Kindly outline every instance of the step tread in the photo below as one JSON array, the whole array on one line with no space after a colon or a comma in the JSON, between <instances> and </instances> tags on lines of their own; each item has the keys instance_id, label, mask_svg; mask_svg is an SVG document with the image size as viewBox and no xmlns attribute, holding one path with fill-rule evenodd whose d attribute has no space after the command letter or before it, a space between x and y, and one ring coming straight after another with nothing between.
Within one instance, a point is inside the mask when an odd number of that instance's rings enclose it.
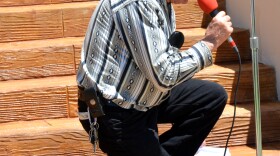
<instances>
[{"instance_id":1,"label":"step tread","mask_svg":"<svg viewBox=\"0 0 280 156\"><path fill-rule=\"evenodd\" d=\"M63 38L47 39L39 40L21 41L16 42L0 43L1 49L1 51L10 51L15 50L13 51L28 49L34 49L44 47L58 46L62 46L73 45L78 43L81 44L82 40L83 42L84 37L67 37Z\"/></svg>"},{"instance_id":2,"label":"step tread","mask_svg":"<svg viewBox=\"0 0 280 156\"><path fill-rule=\"evenodd\" d=\"M0 43L0 61L2 62L0 65L1 70L0 75L0 80L24 79L31 78L36 78L52 76L59 76L75 74L77 70L78 66L80 62L80 55L81 48L83 41L83 37L67 37L65 38L47 39L39 40L23 41L4 43ZM226 43L221 50L214 50L212 54L213 54L213 62L219 64L225 62L231 62L237 60L236 53L232 53L230 46ZM201 40L205 32L205 29L199 28L193 28L189 29L181 29L185 36L186 40L183 49L185 49L193 44L198 41ZM245 49L240 47L240 51L242 60L250 60L250 52ZM232 34L237 34L234 36L240 36L242 40L242 34L247 34L248 30L244 29L238 29ZM246 42L238 44L241 46L246 47L247 43ZM59 57L64 59L56 59ZM26 55L20 55L24 53Z\"/></svg>"},{"instance_id":3,"label":"step tread","mask_svg":"<svg viewBox=\"0 0 280 156\"><path fill-rule=\"evenodd\" d=\"M60 119L50 119L31 121L23 121L4 123L0 123L0 150L6 151L20 152L26 147L25 144L29 144L28 148L34 155L38 154L36 148L39 148L43 143L47 153L56 152L60 153L65 151L79 153L86 153L88 154L92 152L87 136L79 122L78 118L62 118ZM243 127L245 130L248 126L253 124L251 120L254 109L252 103L237 106L237 114L236 127L238 128ZM279 131L280 127L279 120L273 120L274 127L268 122L263 124L263 127L270 126L264 129L263 130L263 143L280 140ZM271 102L262 105L262 109L263 117L266 121L270 121L272 115L274 119L280 119L280 102ZM214 136L210 134L209 138L213 140L207 139L207 145L211 146L216 145L223 146L225 142L224 138L219 136ZM233 136L241 134L232 133L231 142L236 142L240 145L246 144L247 137L253 135L253 132L243 131L243 141L241 142L238 137ZM227 120L229 125L231 121L230 114L232 114L233 106L227 105L223 114L219 120ZM159 132L160 134L170 128L170 124L159 124ZM71 146L73 142L83 145L82 149L76 146ZM215 127L213 131L219 131L219 125L223 129L224 127L218 124ZM218 139L220 140L219 144L213 141ZM17 148L10 145L14 144L17 143ZM223 135L226 136L227 132L224 132ZM63 150L58 148L64 146ZM236 147L231 147L231 149L236 149ZM245 121L246 125L244 122L245 119L251 119ZM229 130L229 126L225 128ZM8 148L15 148L14 150ZM100 150L97 151L101 154ZM272 133L275 136L271 136ZM231 143L230 145L235 145Z\"/></svg>"},{"instance_id":4,"label":"step tread","mask_svg":"<svg viewBox=\"0 0 280 156\"><path fill-rule=\"evenodd\" d=\"M58 77L52 77L37 79L16 80L6 81L0 81L0 104L0 123L15 121L46 119L51 118L61 118L65 117L74 116L76 110L77 100L77 90L76 86L75 75L70 76Z\"/></svg>"},{"instance_id":5,"label":"step tread","mask_svg":"<svg viewBox=\"0 0 280 156\"><path fill-rule=\"evenodd\" d=\"M0 93L15 92L17 92L29 90L34 90L42 88L49 88L61 86L71 86L76 85L76 77L75 75L71 75L69 76L54 77L50 77L35 79L30 79L18 80L0 81Z\"/></svg>"},{"instance_id":6,"label":"step tread","mask_svg":"<svg viewBox=\"0 0 280 156\"><path fill-rule=\"evenodd\" d=\"M237 78L238 74L239 66L238 64L224 64L222 65L214 65L210 67L204 69L196 74L194 77L200 79L206 80L210 80L216 82L220 84L225 88L228 93L228 103L233 103L234 97L233 90L235 90L237 83ZM275 76L267 76L267 74L274 75L275 72L273 67L263 64L259 64L259 75L261 98L263 100L277 100L276 84L276 80ZM238 87L237 100L238 103L254 101L252 100L254 99L253 88L252 65L250 61L242 64L240 83ZM271 83L265 83L269 81Z\"/></svg>"},{"instance_id":7,"label":"step tread","mask_svg":"<svg viewBox=\"0 0 280 156\"><path fill-rule=\"evenodd\" d=\"M0 132L0 155L51 155L92 155L92 145L89 143L87 133L84 131L77 118L73 118L67 119L50 119L31 121L20 122L16 122L1 124ZM99 149L97 152L101 153Z\"/></svg>"},{"instance_id":8,"label":"step tread","mask_svg":"<svg viewBox=\"0 0 280 156\"><path fill-rule=\"evenodd\" d=\"M18 13L32 11L36 11L40 10L44 11L49 10L62 10L66 8L82 8L90 6L96 5L100 2L98 1L88 1L84 2L80 2L66 3L52 4L40 5L22 6L18 6L4 7L0 7L0 14L13 13Z\"/></svg>"},{"instance_id":9,"label":"step tread","mask_svg":"<svg viewBox=\"0 0 280 156\"><path fill-rule=\"evenodd\" d=\"M255 114L254 112L255 108L254 103L246 103L248 104L237 105L236 112L236 116L235 123L229 144L231 146L242 145L247 144L251 144L255 143L255 135L256 137L255 128ZM280 133L279 135L280 127L280 102L261 102L261 108L262 130L263 142L270 142L280 140ZM232 119L234 111L234 106L230 105L227 105L222 115L210 134L207 139L207 144L215 146L225 146L226 140L232 123Z\"/></svg>"},{"instance_id":10,"label":"step tread","mask_svg":"<svg viewBox=\"0 0 280 156\"><path fill-rule=\"evenodd\" d=\"M37 5L49 4L58 3L65 3L74 2L89 1L93 1L91 0L35 0L37 1L33 0L23 0L25 1L19 0L11 0L7 1L0 1L0 6L7 7L16 6L20 6Z\"/></svg>"},{"instance_id":11,"label":"step tread","mask_svg":"<svg viewBox=\"0 0 280 156\"><path fill-rule=\"evenodd\" d=\"M243 61L246 60L251 60L251 53L249 45L250 45L249 40L250 37L249 30L236 27L233 32L231 36L235 41L240 53L241 58ZM232 49L226 40L221 46L217 49L212 50L213 60L213 62L218 63L228 62L232 61L236 61L239 59L238 58L235 52L234 53ZM199 41L204 37L206 30L205 28L192 28L188 29L178 29L178 31L180 31L184 34L185 38L185 41L181 49L187 49L194 44Z\"/></svg>"},{"instance_id":12,"label":"step tread","mask_svg":"<svg viewBox=\"0 0 280 156\"><path fill-rule=\"evenodd\" d=\"M99 2L100 1L91 1L87 2L78 2L55 4L40 5L4 7L0 7L0 19L6 22L1 23L0 32L0 42L13 42L17 41L30 40L65 37L84 36L88 23L93 11ZM173 5L177 13L178 13L176 18L178 22L177 24L177 28L186 28L201 27L202 21L205 21L203 17L202 19L203 13L197 4L196 0L192 0L186 5L187 9L181 5ZM193 19L197 19L195 24L193 24Z\"/></svg>"},{"instance_id":13,"label":"step tread","mask_svg":"<svg viewBox=\"0 0 280 156\"><path fill-rule=\"evenodd\" d=\"M93 11L97 5L99 1L92 1L88 2L82 2L68 3L45 5L19 6L17 7L0 7L0 19L6 22L1 22L0 31L0 42L12 42L30 40L35 40L56 38L69 37L84 36L88 23Z\"/></svg>"},{"instance_id":14,"label":"step tread","mask_svg":"<svg viewBox=\"0 0 280 156\"><path fill-rule=\"evenodd\" d=\"M256 155L256 149L255 145L245 145L243 146L237 146L229 147L231 155L232 156L251 156ZM275 141L277 142L266 143L262 144L262 154L265 156L280 156L280 141Z\"/></svg>"},{"instance_id":15,"label":"step tread","mask_svg":"<svg viewBox=\"0 0 280 156\"><path fill-rule=\"evenodd\" d=\"M0 80L10 80L25 79L46 77L53 76L58 76L71 75L76 74L77 67L79 63L80 53L79 51L83 41L83 37L71 37L67 38L50 39L42 40L26 41L18 42L4 43L0 43L1 50L0 51L0 59L1 63L0 66L1 70L0 76Z\"/></svg>"},{"instance_id":16,"label":"step tread","mask_svg":"<svg viewBox=\"0 0 280 156\"><path fill-rule=\"evenodd\" d=\"M0 96L4 98L0 98L0 114L1 118L0 122L7 122L17 120L29 120L51 118L64 116L77 117L77 92L76 75L66 76L50 77L34 79L0 81ZM205 69L197 74L196 74L195 78L210 80L219 83L224 86L228 94L228 104L233 103L233 97L232 90L235 89L236 81L236 73L238 66L236 65L228 64L223 66L219 65L214 65ZM261 100L275 100L276 98L275 77L271 76L267 77L267 73L273 75L274 71L270 66L260 64L259 70L260 78ZM251 62L243 65L243 69L237 98L237 103L242 103L250 101L253 101L254 97L253 92ZM11 113L6 111L7 106L13 112L13 117L11 118ZM35 107L39 110L30 110L30 107ZM272 82L270 83L264 83L266 82ZM50 109L53 111L48 111Z\"/></svg>"}]
</instances>

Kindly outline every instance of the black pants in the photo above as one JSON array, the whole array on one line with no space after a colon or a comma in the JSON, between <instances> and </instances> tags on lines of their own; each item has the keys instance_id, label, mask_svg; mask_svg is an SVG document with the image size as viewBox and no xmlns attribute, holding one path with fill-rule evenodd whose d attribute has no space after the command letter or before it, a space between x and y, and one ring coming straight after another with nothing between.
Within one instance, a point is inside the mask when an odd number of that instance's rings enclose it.
<instances>
[{"instance_id":1,"label":"black pants","mask_svg":"<svg viewBox=\"0 0 280 156\"><path fill-rule=\"evenodd\" d=\"M128 110L105 104L104 108L106 115L98 119L100 127L99 130L99 142L100 148L110 156L165 156L169 155L176 156L193 156L216 123L220 116L225 106L227 99L227 95L223 87L213 82L193 79L191 79L177 86L172 89L169 97L160 105L146 112L142 112L132 109ZM157 123L172 123L172 128L159 136L157 132Z\"/></svg>"}]
</instances>

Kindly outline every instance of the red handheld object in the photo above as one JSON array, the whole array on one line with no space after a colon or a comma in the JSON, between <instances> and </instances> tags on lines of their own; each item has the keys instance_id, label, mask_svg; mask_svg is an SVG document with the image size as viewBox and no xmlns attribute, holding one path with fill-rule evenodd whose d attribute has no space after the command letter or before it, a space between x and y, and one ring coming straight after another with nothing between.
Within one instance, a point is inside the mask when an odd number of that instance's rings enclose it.
<instances>
[{"instance_id":1,"label":"red handheld object","mask_svg":"<svg viewBox=\"0 0 280 156\"><path fill-rule=\"evenodd\" d=\"M218 8L218 4L216 0L197 0L200 7L205 13L210 14L210 13Z\"/></svg>"}]
</instances>

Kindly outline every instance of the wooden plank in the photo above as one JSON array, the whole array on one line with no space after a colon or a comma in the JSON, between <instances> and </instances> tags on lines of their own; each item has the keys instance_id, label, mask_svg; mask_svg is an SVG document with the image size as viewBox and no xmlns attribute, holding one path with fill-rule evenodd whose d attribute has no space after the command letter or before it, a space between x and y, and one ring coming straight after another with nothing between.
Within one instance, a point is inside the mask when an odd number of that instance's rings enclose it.
<instances>
[{"instance_id":1,"label":"wooden plank","mask_svg":"<svg viewBox=\"0 0 280 156\"><path fill-rule=\"evenodd\" d=\"M247 145L243 146L234 146L229 148L232 156L251 156L256 155L256 147L253 145ZM264 156L280 156L280 141L278 141L276 142L266 143L262 144L262 152Z\"/></svg>"},{"instance_id":2,"label":"wooden plank","mask_svg":"<svg viewBox=\"0 0 280 156\"><path fill-rule=\"evenodd\" d=\"M72 14L73 16L73 12L78 13L81 19L75 18L71 22L79 22L76 24L82 27L78 29L82 31L78 33L80 36L84 36L84 31L86 30L86 26L90 15L91 10L97 5L98 1L94 1L90 2L83 2L69 3L46 5L23 6L19 7L0 7L0 42L10 42L30 40L39 40L46 39L59 38L64 37L64 28L66 33L66 36L72 36L68 35L69 31L75 31L72 29L77 29L72 25L68 25L69 20L67 16L69 11L73 11ZM65 17L62 15L65 13ZM73 37L77 35L72 35Z\"/></svg>"},{"instance_id":3,"label":"wooden plank","mask_svg":"<svg viewBox=\"0 0 280 156\"><path fill-rule=\"evenodd\" d=\"M69 117L77 117L78 107L77 108L78 94L78 88L75 86L67 86L68 103L69 113Z\"/></svg>"},{"instance_id":4,"label":"wooden plank","mask_svg":"<svg viewBox=\"0 0 280 156\"><path fill-rule=\"evenodd\" d=\"M211 66L196 74L194 77L199 79L208 80L221 84L226 90L228 95L228 99L227 103L230 104L234 103L234 96L233 92L236 87L238 66L239 65L231 64L229 65L215 65ZM275 73L272 67L261 64L259 66L259 72L260 77L259 79L260 83L261 101L272 101L277 100L276 83ZM253 88L252 67L251 63L247 63L242 65L242 70L241 74L240 83L237 96L237 103L243 103L250 102L254 100ZM77 117L76 110L76 102L71 102L73 105L70 106L71 111L71 117ZM76 97L76 101L77 99L76 92L72 92L71 97ZM272 75L272 76L267 77L267 74ZM75 101L75 98L71 99Z\"/></svg>"},{"instance_id":5,"label":"wooden plank","mask_svg":"<svg viewBox=\"0 0 280 156\"><path fill-rule=\"evenodd\" d=\"M1 8L3 6L9 7L11 6L15 6L30 5L38 5L47 4L51 3L52 0L2 0L1 2L0 0L0 4Z\"/></svg>"},{"instance_id":6,"label":"wooden plank","mask_svg":"<svg viewBox=\"0 0 280 156\"><path fill-rule=\"evenodd\" d=\"M234 38L239 49L242 61L247 61L251 60L251 53L249 47L249 31L244 29L236 28L233 33L232 36ZM221 45L217 50L213 50L212 52L213 58L213 63L218 64L228 62L238 61L238 59L237 54L233 52L227 41ZM183 45L181 49L184 50L188 49L191 46L202 39L203 38L205 33L205 29L201 28L191 28L189 29L178 29L178 31L180 31L184 34L185 38L184 44ZM78 43L74 45L75 53L76 70L77 69L80 62L81 48L82 44Z\"/></svg>"},{"instance_id":7,"label":"wooden plank","mask_svg":"<svg viewBox=\"0 0 280 156\"><path fill-rule=\"evenodd\" d=\"M23 122L24 121L18 122L2 123L0 126L0 153L8 155L22 155L25 151L29 155L66 155L70 154L83 155L88 155L92 154L91 144L89 143L87 135L84 131L77 118L71 118L67 119L52 119ZM237 108L237 115L235 127L230 141L230 145L236 144L243 145L248 143L252 143L254 136L254 121L253 104L245 104ZM275 141L279 141L280 136L279 132L280 124L280 107L279 103L270 103L262 106L263 121L271 121L269 122L263 122L263 143ZM231 122L233 108L231 105L227 105L223 114L213 130L208 137L206 141L208 146L224 146L225 142ZM159 124L159 131L162 133L170 128L170 124ZM273 145L268 147L279 150L279 146ZM104 155L99 149L96 155ZM265 150L267 146L263 146ZM232 151L234 148L230 148ZM81 146L76 146L78 144Z\"/></svg>"},{"instance_id":8,"label":"wooden plank","mask_svg":"<svg viewBox=\"0 0 280 156\"><path fill-rule=\"evenodd\" d=\"M0 80L20 79L51 76L64 75L75 74L77 69L80 62L80 53L83 40L83 37L77 37L75 38L65 38L42 40L29 41L6 43L0 43L1 48L0 51L0 62L1 60L0 69ZM215 49L213 52L213 57L214 63L219 63L232 61L236 61L237 57L236 54L231 51L229 46L226 41L217 51ZM232 36L237 36L237 40L241 55L242 61L250 59L250 53L248 49L248 45L247 40L244 42L244 38L248 37L248 30L236 29ZM205 29L197 28L191 29L180 29L185 35L185 41L184 45L182 49L186 49L196 42L200 40L203 36L205 32ZM59 57L64 59L56 59ZM74 66L73 63L73 56L74 58ZM24 55L18 55L20 54L26 54Z\"/></svg>"},{"instance_id":9,"label":"wooden plank","mask_svg":"<svg viewBox=\"0 0 280 156\"><path fill-rule=\"evenodd\" d=\"M93 1L89 2L65 3L61 4L45 5L23 6L19 7L0 7L0 42L7 42L28 40L45 39L74 36L84 36L91 14L94 9L99 1ZM186 28L201 27L202 20L203 14L199 7L198 9L197 3L195 0L191 0L190 4L184 5L173 5L176 11L177 19L177 28Z\"/></svg>"},{"instance_id":10,"label":"wooden plank","mask_svg":"<svg viewBox=\"0 0 280 156\"><path fill-rule=\"evenodd\" d=\"M81 55L82 44L83 43L74 45L75 57L74 55L75 59L74 57L75 61L75 64L76 74L79 67Z\"/></svg>"},{"instance_id":11,"label":"wooden plank","mask_svg":"<svg viewBox=\"0 0 280 156\"><path fill-rule=\"evenodd\" d=\"M0 82L0 104L0 123L6 122L26 120L32 120L54 118L60 118L69 116L68 105L67 100L69 99L67 90L67 86L76 86L75 76L66 76L64 77L52 77L40 79L17 80L5 81Z\"/></svg>"},{"instance_id":12,"label":"wooden plank","mask_svg":"<svg viewBox=\"0 0 280 156\"><path fill-rule=\"evenodd\" d=\"M13 123L1 124L0 133L0 150L1 156L8 155L92 155L92 145L89 143L87 134L83 129L79 122L77 118L72 119L45 120L25 122L17 122ZM97 152L98 154L103 153L98 150Z\"/></svg>"},{"instance_id":13,"label":"wooden plank","mask_svg":"<svg viewBox=\"0 0 280 156\"><path fill-rule=\"evenodd\" d=\"M202 27L206 28L208 24L211 20L210 16L203 13L203 12L198 5L197 0L189 0L187 4L175 4L173 5L174 7L176 18L176 24L178 29L193 28L198 28ZM226 10L226 4L225 0L218 0L218 10Z\"/></svg>"},{"instance_id":14,"label":"wooden plank","mask_svg":"<svg viewBox=\"0 0 280 156\"><path fill-rule=\"evenodd\" d=\"M91 16L97 4L98 3L89 3L89 5L85 5L78 8L65 8L63 11L63 19L64 31L64 35L65 37L69 37L84 36L87 29L88 24Z\"/></svg>"},{"instance_id":15,"label":"wooden plank","mask_svg":"<svg viewBox=\"0 0 280 156\"><path fill-rule=\"evenodd\" d=\"M235 28L233 34L232 32L232 36L236 43L240 52L241 57L242 61L251 60L251 55L249 39L250 37L249 30L245 29ZM237 55L232 49L226 40L218 49L214 49L212 52L213 58L213 62L216 63L221 63L225 62L238 61L238 59ZM191 29L180 29L176 30L179 31L183 33L185 37L185 40L183 45L181 49L185 50L189 48L204 37L206 30L207 29L199 28L193 28Z\"/></svg>"},{"instance_id":16,"label":"wooden plank","mask_svg":"<svg viewBox=\"0 0 280 156\"><path fill-rule=\"evenodd\" d=\"M248 104L238 105L236 115L235 125L229 142L229 146L238 145L251 144L255 144L255 124L254 103ZM280 128L280 103L267 102L266 103L262 103L261 107L262 125L262 139L264 143L267 142L280 141L280 132L279 134ZM226 141L232 121L234 107L228 104L225 109L223 114L208 137L206 141L207 145L216 146L225 146Z\"/></svg>"},{"instance_id":17,"label":"wooden plank","mask_svg":"<svg viewBox=\"0 0 280 156\"><path fill-rule=\"evenodd\" d=\"M249 31L244 29L235 28L233 34L232 32L232 36L236 42L237 45L240 51L240 54L243 61L252 59L251 58L249 46ZM218 63L230 61L237 61L237 57L235 53L232 50L227 41L226 41L217 49L212 51L213 57L213 62ZM205 33L205 29L202 29L198 28L196 29L185 29L184 28L183 33L187 35L185 36L186 40L183 46L184 46L183 49L189 48L190 46L194 44L198 41L202 39L203 39Z\"/></svg>"},{"instance_id":18,"label":"wooden plank","mask_svg":"<svg viewBox=\"0 0 280 156\"><path fill-rule=\"evenodd\" d=\"M251 144L255 144L255 128L254 107L254 103L248 103L246 104L238 105L236 109L236 116L235 123L231 137L229 142L229 146L237 146ZM276 141L280 141L280 136L279 132L280 128L280 102L266 102L262 104L261 108L262 116L262 137L263 143L267 143ZM224 147L231 127L234 108L232 105L227 105L223 113L215 126L208 136L206 140L206 145L209 146ZM167 124L159 124L159 135L171 128L171 125ZM278 150L280 150L279 147L278 145Z\"/></svg>"},{"instance_id":19,"label":"wooden plank","mask_svg":"<svg viewBox=\"0 0 280 156\"><path fill-rule=\"evenodd\" d=\"M6 7L17 6L34 5L38 5L51 4L62 3L77 2L94 1L94 0L4 0L0 1L0 7ZM95 0L95 1L99 1L97 0Z\"/></svg>"},{"instance_id":20,"label":"wooden plank","mask_svg":"<svg viewBox=\"0 0 280 156\"><path fill-rule=\"evenodd\" d=\"M75 74L76 70L75 71L74 48L74 44L81 43L83 39L81 38L59 38L61 39L42 40L30 41L7 43L0 43L0 80L24 79L29 78L36 78L52 76L59 76Z\"/></svg>"},{"instance_id":21,"label":"wooden plank","mask_svg":"<svg viewBox=\"0 0 280 156\"><path fill-rule=\"evenodd\" d=\"M58 9L46 10L42 9L38 9L34 7L26 8L28 7L22 8L24 7L15 8L11 7L6 9L4 8L0 8L0 42L11 42L16 41L33 40L45 38L45 39L52 38L56 38L63 37L63 27L62 14L62 10Z\"/></svg>"},{"instance_id":22,"label":"wooden plank","mask_svg":"<svg viewBox=\"0 0 280 156\"><path fill-rule=\"evenodd\" d=\"M214 65L203 70L197 73L194 77L200 79L213 81L218 83L222 85L226 90L228 94L228 103L234 103L234 96L233 91L235 90L237 82L237 78L239 67L237 64L231 64L229 65ZM273 68L267 65L259 64L259 76L260 86L261 100L266 101L277 100L276 83L275 72ZM252 65L249 61L248 63L242 63L242 69L241 73L240 82L237 95L237 102L240 103L249 102L254 100L253 87L252 69Z\"/></svg>"}]
</instances>

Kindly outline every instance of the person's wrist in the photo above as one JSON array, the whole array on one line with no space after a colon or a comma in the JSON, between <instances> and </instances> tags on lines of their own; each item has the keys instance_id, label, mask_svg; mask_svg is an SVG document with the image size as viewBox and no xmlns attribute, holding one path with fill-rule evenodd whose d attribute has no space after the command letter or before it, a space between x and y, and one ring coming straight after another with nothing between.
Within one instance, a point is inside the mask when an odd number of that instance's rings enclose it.
<instances>
[{"instance_id":1,"label":"person's wrist","mask_svg":"<svg viewBox=\"0 0 280 156\"><path fill-rule=\"evenodd\" d=\"M215 46L214 45L213 43L207 40L203 39L200 41L205 44L209 49L211 52L213 50Z\"/></svg>"}]
</instances>

